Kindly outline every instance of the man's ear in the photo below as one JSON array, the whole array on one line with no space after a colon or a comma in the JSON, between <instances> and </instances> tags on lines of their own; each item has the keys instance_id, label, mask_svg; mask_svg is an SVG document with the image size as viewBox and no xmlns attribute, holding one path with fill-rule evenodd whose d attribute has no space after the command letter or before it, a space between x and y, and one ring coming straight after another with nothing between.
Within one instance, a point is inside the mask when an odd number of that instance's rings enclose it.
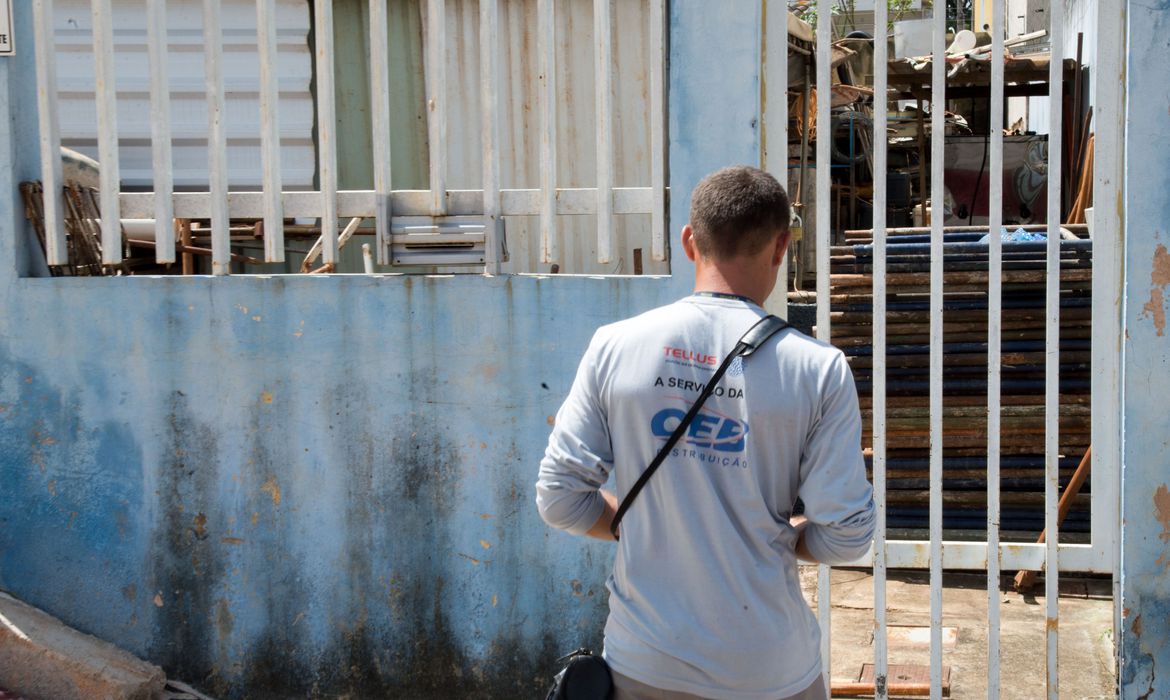
<instances>
[{"instance_id":1,"label":"man's ear","mask_svg":"<svg viewBox=\"0 0 1170 700\"><path fill-rule=\"evenodd\" d=\"M693 229L690 224L686 224L683 228L681 234L682 245L687 258L693 262L696 261L698 253L694 238Z\"/></svg>"},{"instance_id":2,"label":"man's ear","mask_svg":"<svg viewBox=\"0 0 1170 700\"><path fill-rule=\"evenodd\" d=\"M773 266L778 266L782 263L783 259L791 240L791 229L786 229L777 236L773 253L773 258L772 262Z\"/></svg>"}]
</instances>

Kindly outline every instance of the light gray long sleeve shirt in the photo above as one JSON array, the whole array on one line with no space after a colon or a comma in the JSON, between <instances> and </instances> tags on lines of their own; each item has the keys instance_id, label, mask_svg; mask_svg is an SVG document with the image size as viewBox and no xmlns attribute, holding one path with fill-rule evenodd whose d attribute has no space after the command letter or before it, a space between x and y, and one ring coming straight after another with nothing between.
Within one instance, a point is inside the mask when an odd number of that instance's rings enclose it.
<instances>
[{"instance_id":1,"label":"light gray long sleeve shirt","mask_svg":"<svg viewBox=\"0 0 1170 700\"><path fill-rule=\"evenodd\" d=\"M605 632L605 657L615 671L654 687L725 700L770 700L801 692L820 676L819 629L801 594L794 551L797 535L789 521L796 498L802 498L809 523L805 536L810 552L824 563L846 563L865 555L874 533L874 507L861 452L861 425L854 379L840 350L787 328L748 358L735 361L688 430L624 517L610 588L610 613ZM598 330L584 356L570 393L559 412L537 480L537 505L546 523L579 535L589 529L604 511L599 489L613 473L618 500L626 494L687 411L720 362L764 311L754 304L736 299L693 296Z\"/></svg>"}]
</instances>

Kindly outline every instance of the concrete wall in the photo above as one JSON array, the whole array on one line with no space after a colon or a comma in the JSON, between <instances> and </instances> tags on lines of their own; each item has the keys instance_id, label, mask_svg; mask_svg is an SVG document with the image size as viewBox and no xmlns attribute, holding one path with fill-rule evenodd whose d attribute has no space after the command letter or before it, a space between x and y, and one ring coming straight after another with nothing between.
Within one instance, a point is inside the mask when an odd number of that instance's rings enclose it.
<instances>
[{"instance_id":1,"label":"concrete wall","mask_svg":"<svg viewBox=\"0 0 1170 700\"><path fill-rule=\"evenodd\" d=\"M0 160L0 229L0 587L76 626L163 665L168 672L224 697L372 695L534 697L545 684L554 658L584 642L599 645L611 549L547 530L534 512L532 486L551 420L570 383L580 354L596 326L681 296L689 289L691 269L678 252L672 278L400 277L38 279L15 187L38 173L31 39L23 41L17 57L0 63ZM689 191L702 174L729 162L758 162L758 1L676 2L671 11L670 139L673 229L685 221ZM15 3L19 36L32 36L27 3Z\"/></svg>"},{"instance_id":2,"label":"concrete wall","mask_svg":"<svg viewBox=\"0 0 1170 700\"><path fill-rule=\"evenodd\" d=\"M1126 190L1125 331L1123 349L1123 462L1121 584L1121 696L1127 700L1170 697L1170 414L1165 400L1170 379L1170 330L1166 326L1170 289L1170 135L1170 87L1162 69L1170 52L1170 2L1129 2L1128 21Z\"/></svg>"}]
</instances>

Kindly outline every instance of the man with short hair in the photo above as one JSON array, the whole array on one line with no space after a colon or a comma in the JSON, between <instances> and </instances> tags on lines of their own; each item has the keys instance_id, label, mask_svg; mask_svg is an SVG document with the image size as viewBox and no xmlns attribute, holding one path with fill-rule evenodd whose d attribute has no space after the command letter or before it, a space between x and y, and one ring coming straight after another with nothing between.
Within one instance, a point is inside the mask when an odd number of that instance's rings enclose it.
<instances>
[{"instance_id":1,"label":"man with short hair","mask_svg":"<svg viewBox=\"0 0 1170 700\"><path fill-rule=\"evenodd\" d=\"M847 361L838 349L786 328L749 356L736 360L622 520L613 574L608 580L610 612L605 631L605 656L614 679L616 700L682 699L764 700L825 698L817 622L801 596L796 559L840 565L865 555L873 536L874 506L861 451L861 424L855 387ZM669 437L715 370L746 330L766 314L761 305L771 292L790 237L788 199L774 177L754 167L729 167L703 178L692 194L690 221L681 231L684 251L697 267L694 295L598 330L583 357L572 390L558 413L536 484L538 509L548 525L607 540L617 505ZM600 490L612 471L616 481L614 493ZM798 496L804 502L804 518L792 514Z\"/></svg>"}]
</instances>

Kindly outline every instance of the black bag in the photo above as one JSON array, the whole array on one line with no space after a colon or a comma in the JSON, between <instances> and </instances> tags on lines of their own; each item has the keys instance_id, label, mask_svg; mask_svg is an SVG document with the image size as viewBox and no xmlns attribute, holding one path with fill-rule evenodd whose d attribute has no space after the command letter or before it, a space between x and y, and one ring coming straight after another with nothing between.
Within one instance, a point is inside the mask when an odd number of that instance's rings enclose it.
<instances>
[{"instance_id":1,"label":"black bag","mask_svg":"<svg viewBox=\"0 0 1170 700\"><path fill-rule=\"evenodd\" d=\"M554 683L545 700L608 700L613 694L612 680L608 666L602 658L593 654L590 650L582 648L568 655L566 666L554 677Z\"/></svg>"},{"instance_id":2,"label":"black bag","mask_svg":"<svg viewBox=\"0 0 1170 700\"><path fill-rule=\"evenodd\" d=\"M747 331L717 369L686 415L619 505L610 527L612 535L618 539L618 526L632 503L676 443L680 440L699 411L735 358L748 356L789 324L785 321L771 314L762 318ZM605 660L582 647L557 661L567 660L567 664L555 677L553 686L545 700L608 700L612 694L612 678Z\"/></svg>"}]
</instances>

